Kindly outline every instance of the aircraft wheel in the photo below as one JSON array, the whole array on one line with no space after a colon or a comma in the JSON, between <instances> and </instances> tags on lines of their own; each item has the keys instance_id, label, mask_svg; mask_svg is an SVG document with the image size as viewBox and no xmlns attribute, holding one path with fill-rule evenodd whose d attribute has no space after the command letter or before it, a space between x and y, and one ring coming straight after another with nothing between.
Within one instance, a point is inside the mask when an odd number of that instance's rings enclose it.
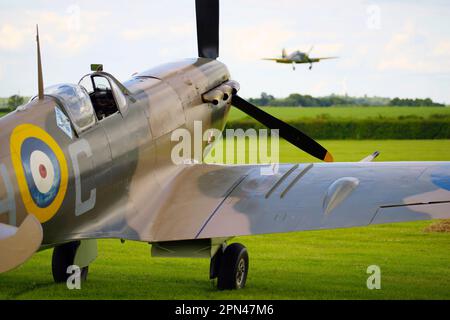
<instances>
[{"instance_id":1,"label":"aircraft wheel","mask_svg":"<svg viewBox=\"0 0 450 320\"><path fill-rule=\"evenodd\" d=\"M218 275L218 281L217 286L219 290L225 290L240 289L244 287L246 282L248 272L249 264L249 258L248 253L246 247L238 243L234 243L228 246L227 246L221 258L221 264Z\"/></svg>"},{"instance_id":2,"label":"aircraft wheel","mask_svg":"<svg viewBox=\"0 0 450 320\"><path fill-rule=\"evenodd\" d=\"M52 258L52 270L53 278L56 283L61 283L66 282L71 275L70 273L67 273L67 268L74 264L75 255L80 244L79 240L60 245L54 248ZM85 281L87 279L88 271L88 266L81 268L81 281Z\"/></svg>"}]
</instances>

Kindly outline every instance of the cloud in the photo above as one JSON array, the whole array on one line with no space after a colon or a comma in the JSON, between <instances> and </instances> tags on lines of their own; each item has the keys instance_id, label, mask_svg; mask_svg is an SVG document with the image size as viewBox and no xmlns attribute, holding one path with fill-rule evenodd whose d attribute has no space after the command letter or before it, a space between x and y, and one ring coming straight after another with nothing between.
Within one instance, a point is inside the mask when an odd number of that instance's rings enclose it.
<instances>
[{"instance_id":1,"label":"cloud","mask_svg":"<svg viewBox=\"0 0 450 320\"><path fill-rule=\"evenodd\" d=\"M393 34L390 40L385 46L386 51L394 52L400 48L411 45L415 38L416 37L421 34L423 35L423 32L420 32L415 26L414 22L410 21L406 21L404 25L402 31Z\"/></svg>"},{"instance_id":2,"label":"cloud","mask_svg":"<svg viewBox=\"0 0 450 320\"><path fill-rule=\"evenodd\" d=\"M450 41L448 40L444 40L439 42L433 51L433 53L437 56L450 56Z\"/></svg>"},{"instance_id":3,"label":"cloud","mask_svg":"<svg viewBox=\"0 0 450 320\"><path fill-rule=\"evenodd\" d=\"M175 36L179 37L183 37L188 36L194 34L196 30L195 31L194 24L192 23L184 23L180 24L177 24L171 25L168 29L169 34Z\"/></svg>"},{"instance_id":4,"label":"cloud","mask_svg":"<svg viewBox=\"0 0 450 320\"><path fill-rule=\"evenodd\" d=\"M265 56L269 57L275 55L279 55L285 43L296 37L296 33L283 23L279 21L269 21L246 27L237 27L227 28L224 32L224 42L228 43L224 48L224 54L231 56L242 61L253 61L256 59L260 59Z\"/></svg>"},{"instance_id":5,"label":"cloud","mask_svg":"<svg viewBox=\"0 0 450 320\"><path fill-rule=\"evenodd\" d=\"M60 48L67 52L73 53L80 52L81 50L89 45L91 41L91 39L88 35L84 34L70 34L67 39L58 45Z\"/></svg>"},{"instance_id":6,"label":"cloud","mask_svg":"<svg viewBox=\"0 0 450 320\"><path fill-rule=\"evenodd\" d=\"M195 34L194 24L190 23L179 23L177 24L172 24L167 28L163 28L156 26L151 27L147 26L130 28L125 29L120 32L120 36L127 41L140 41L148 39L159 39L164 40L170 38L181 38Z\"/></svg>"},{"instance_id":7,"label":"cloud","mask_svg":"<svg viewBox=\"0 0 450 320\"><path fill-rule=\"evenodd\" d=\"M392 35L390 39L386 44L382 52L382 57L379 61L377 67L378 71L403 71L421 73L427 73L450 72L450 41L436 41L432 34L429 34L416 27L413 22L409 21L404 24L403 30Z\"/></svg>"},{"instance_id":8,"label":"cloud","mask_svg":"<svg viewBox=\"0 0 450 320\"><path fill-rule=\"evenodd\" d=\"M71 10L63 12L44 11L32 12L27 12L28 19L35 18L32 20L40 22L40 31L43 42L47 42L66 54L72 55L78 53L89 46L93 40L91 35L93 30L95 30L95 21L94 21L91 13L70 7Z\"/></svg>"},{"instance_id":9,"label":"cloud","mask_svg":"<svg viewBox=\"0 0 450 320\"><path fill-rule=\"evenodd\" d=\"M121 32L120 31L120 36L124 39L128 41L138 41L157 36L160 32L160 30L156 28L134 28L130 29L126 29Z\"/></svg>"},{"instance_id":10,"label":"cloud","mask_svg":"<svg viewBox=\"0 0 450 320\"><path fill-rule=\"evenodd\" d=\"M322 81L318 81L313 84L309 91L309 94L314 95L320 95L324 90L326 88L329 86L329 81L327 80L320 80Z\"/></svg>"},{"instance_id":11,"label":"cloud","mask_svg":"<svg viewBox=\"0 0 450 320\"><path fill-rule=\"evenodd\" d=\"M100 26L103 20L108 14L107 12L97 13L82 10L76 6L70 6L68 10L59 12L42 10L30 10L20 13L3 17L4 24L0 24L0 50L19 51L34 40L35 32L35 23L39 23L40 35L41 41L52 45L65 54L75 54L86 48L93 42L92 35L100 32Z\"/></svg>"},{"instance_id":12,"label":"cloud","mask_svg":"<svg viewBox=\"0 0 450 320\"><path fill-rule=\"evenodd\" d=\"M7 50L15 50L20 48L24 45L25 32L18 28L13 25L7 23L0 27L0 49Z\"/></svg>"},{"instance_id":13,"label":"cloud","mask_svg":"<svg viewBox=\"0 0 450 320\"><path fill-rule=\"evenodd\" d=\"M425 66L423 62L418 61L406 56L400 57L402 56L391 56L393 57L388 57L381 60L378 65L378 70L383 71L397 70L410 71L419 71L420 69L424 69Z\"/></svg>"},{"instance_id":14,"label":"cloud","mask_svg":"<svg viewBox=\"0 0 450 320\"><path fill-rule=\"evenodd\" d=\"M322 57L327 56L338 55L341 53L342 49L345 46L341 43L336 43L338 42L332 43L324 43L318 42L313 45L300 45L293 48L292 47L290 51L299 50L305 52L309 52L307 51L311 50L311 57L315 57L318 56Z\"/></svg>"}]
</instances>

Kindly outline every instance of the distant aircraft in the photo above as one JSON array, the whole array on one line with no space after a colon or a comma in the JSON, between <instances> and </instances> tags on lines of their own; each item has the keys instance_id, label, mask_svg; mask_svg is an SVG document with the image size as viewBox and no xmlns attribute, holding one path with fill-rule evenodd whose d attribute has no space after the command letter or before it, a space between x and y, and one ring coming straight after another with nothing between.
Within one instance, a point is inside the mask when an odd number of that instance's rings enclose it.
<instances>
[{"instance_id":1,"label":"distant aircraft","mask_svg":"<svg viewBox=\"0 0 450 320\"><path fill-rule=\"evenodd\" d=\"M204 257L210 259L209 278L217 280L218 289L239 289L245 286L249 265L249 256L246 247L238 243L226 244L236 236L307 230L318 230L417 220L450 218L450 162L372 162L377 152L357 163L303 163L281 164L276 172L262 174L263 165L214 165L199 163L176 164L172 160L172 133L181 128L195 135L195 121L202 121L207 129L214 128L223 131L230 108L234 106L269 128L279 129L279 136L316 158L329 162L333 161L332 155L317 142L297 129L248 102L238 95L239 83L232 80L226 65L217 60L219 41L219 0L196 0L197 33L199 57L173 62L139 73L122 83L103 69L102 65L91 65L91 71L77 84L58 84L44 89L39 44L38 40L38 95L12 113L0 118L0 273L13 269L26 261L38 250L53 249L52 272L55 282L66 282L77 266L82 281L86 279L89 266L97 256L97 239L111 238L152 243L151 256L178 257ZM285 250L295 250L295 243L289 243ZM184 154L185 160L191 160L190 155ZM186 266L186 273L193 272Z\"/></svg>"},{"instance_id":2,"label":"distant aircraft","mask_svg":"<svg viewBox=\"0 0 450 320\"><path fill-rule=\"evenodd\" d=\"M299 51L298 50L291 53L292 54L287 54L286 50L282 48L282 54L281 58L265 58L262 60L266 60L275 61L278 63L288 64L292 63L293 70L295 70L295 64L310 64L309 69L311 70L314 62L315 63L322 61L320 60L331 59L335 59L339 57L328 57L312 58L309 56L313 48L312 46L308 53L307 53Z\"/></svg>"}]
</instances>

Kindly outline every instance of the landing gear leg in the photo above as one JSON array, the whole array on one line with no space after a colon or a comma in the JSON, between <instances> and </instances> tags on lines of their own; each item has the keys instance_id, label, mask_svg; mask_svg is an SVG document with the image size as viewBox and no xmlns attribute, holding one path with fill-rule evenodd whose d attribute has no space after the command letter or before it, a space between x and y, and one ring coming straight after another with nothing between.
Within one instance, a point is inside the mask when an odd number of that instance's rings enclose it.
<instances>
[{"instance_id":1,"label":"landing gear leg","mask_svg":"<svg viewBox=\"0 0 450 320\"><path fill-rule=\"evenodd\" d=\"M218 278L217 286L219 290L227 290L240 289L245 286L249 267L249 259L247 249L242 244L234 243L225 248L225 250L220 249L211 260L210 277L211 279Z\"/></svg>"},{"instance_id":2,"label":"landing gear leg","mask_svg":"<svg viewBox=\"0 0 450 320\"><path fill-rule=\"evenodd\" d=\"M295 63L296 62L292 62L292 67L294 71L296 70Z\"/></svg>"},{"instance_id":3,"label":"landing gear leg","mask_svg":"<svg viewBox=\"0 0 450 320\"><path fill-rule=\"evenodd\" d=\"M81 281L85 281L87 278L89 268L89 264L97 257L97 247L96 240L82 240L80 241L74 241L60 245L54 248L52 258L52 271L54 282L59 283L66 282L67 280L72 274L67 272L69 266L74 265L78 266L81 270Z\"/></svg>"},{"instance_id":4,"label":"landing gear leg","mask_svg":"<svg viewBox=\"0 0 450 320\"><path fill-rule=\"evenodd\" d=\"M221 246L217 251L215 255L211 258L210 265L210 279L212 280L217 278L219 274L219 272L221 265L223 255L226 245L225 243L221 245Z\"/></svg>"},{"instance_id":5,"label":"landing gear leg","mask_svg":"<svg viewBox=\"0 0 450 320\"><path fill-rule=\"evenodd\" d=\"M311 70L313 66L312 63L311 63L309 67L309 70Z\"/></svg>"}]
</instances>

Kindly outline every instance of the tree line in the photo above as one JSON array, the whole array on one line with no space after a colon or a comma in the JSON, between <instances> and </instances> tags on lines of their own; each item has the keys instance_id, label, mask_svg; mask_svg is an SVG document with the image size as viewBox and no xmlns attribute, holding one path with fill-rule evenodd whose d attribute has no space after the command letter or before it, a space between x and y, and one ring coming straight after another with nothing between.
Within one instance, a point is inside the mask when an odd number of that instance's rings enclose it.
<instances>
[{"instance_id":1,"label":"tree line","mask_svg":"<svg viewBox=\"0 0 450 320\"><path fill-rule=\"evenodd\" d=\"M258 106L276 106L320 107L343 106L403 106L407 107L420 106L425 106L444 107L444 104L434 102L431 98L422 99L409 99L395 98L393 99L381 97L356 97L337 95L332 95L321 97L314 97L310 95L305 95L294 93L285 98L276 98L272 95L262 92L260 98L250 98L249 101ZM26 102L29 98L19 95L13 95L6 99L0 99L0 110L12 111Z\"/></svg>"},{"instance_id":2,"label":"tree line","mask_svg":"<svg viewBox=\"0 0 450 320\"><path fill-rule=\"evenodd\" d=\"M408 99L396 98L392 99L383 97L370 97L366 96L362 97L356 97L337 95L332 95L321 97L314 97L310 95L304 95L296 93L291 94L287 97L283 98L277 98L272 95L262 92L260 98L250 98L249 101L258 106L287 106L310 107L352 106L406 106L410 107L415 106L426 106L428 107L433 106L444 107L444 104L434 102L430 98L422 99Z\"/></svg>"},{"instance_id":3,"label":"tree line","mask_svg":"<svg viewBox=\"0 0 450 320\"><path fill-rule=\"evenodd\" d=\"M0 110L7 111L11 111L15 110L18 106L23 105L28 99L28 98L23 96L17 95L13 95L8 98L0 98Z\"/></svg>"}]
</instances>

